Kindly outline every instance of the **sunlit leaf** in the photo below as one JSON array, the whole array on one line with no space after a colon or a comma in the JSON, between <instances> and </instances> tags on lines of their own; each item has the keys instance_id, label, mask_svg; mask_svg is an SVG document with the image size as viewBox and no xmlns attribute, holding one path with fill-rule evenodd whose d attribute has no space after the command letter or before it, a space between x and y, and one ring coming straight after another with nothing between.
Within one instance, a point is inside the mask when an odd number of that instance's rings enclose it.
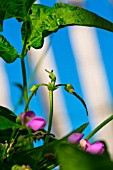
<instances>
[{"instance_id":1,"label":"sunlit leaf","mask_svg":"<svg viewBox=\"0 0 113 170\"><path fill-rule=\"evenodd\" d=\"M3 20L10 18L13 18L14 17L22 21L27 21L29 17L28 11L31 6L35 1L36 0L0 0L0 31L2 31Z\"/></svg>"},{"instance_id":2,"label":"sunlit leaf","mask_svg":"<svg viewBox=\"0 0 113 170\"><path fill-rule=\"evenodd\" d=\"M32 14L30 15L31 21L31 27L29 31L30 36L29 34L28 44L28 48L32 46L32 47L36 48L40 48L43 46L44 38L50 34L57 31L57 30L66 26L73 25L89 26L94 27L101 28L113 32L113 23L112 23L105 19L87 10L76 6L72 6L68 4L58 3L57 3L52 7L50 7L38 4L33 4L31 10L32 10ZM24 40L25 37L25 24L24 22L22 29L22 34Z\"/></svg>"},{"instance_id":3,"label":"sunlit leaf","mask_svg":"<svg viewBox=\"0 0 113 170\"><path fill-rule=\"evenodd\" d=\"M0 57L8 63L12 63L13 62L18 58L18 54L15 48L5 39L3 35L0 35Z\"/></svg>"}]
</instances>

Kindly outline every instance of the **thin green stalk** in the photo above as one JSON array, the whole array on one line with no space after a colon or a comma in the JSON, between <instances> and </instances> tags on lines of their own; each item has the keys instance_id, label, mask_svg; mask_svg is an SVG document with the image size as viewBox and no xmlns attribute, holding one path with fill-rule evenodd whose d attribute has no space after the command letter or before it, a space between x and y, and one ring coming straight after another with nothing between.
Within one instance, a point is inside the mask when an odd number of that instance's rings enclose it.
<instances>
[{"instance_id":1,"label":"thin green stalk","mask_svg":"<svg viewBox=\"0 0 113 170\"><path fill-rule=\"evenodd\" d=\"M94 133L95 134L103 127L112 120L113 120L113 115L112 115L104 121L91 132L86 138L88 141L93 135L94 137Z\"/></svg>"},{"instance_id":2,"label":"thin green stalk","mask_svg":"<svg viewBox=\"0 0 113 170\"><path fill-rule=\"evenodd\" d=\"M15 134L17 129L15 128L12 129L13 131L10 138L7 148L6 154L6 158L8 156L13 144L15 139L14 138Z\"/></svg>"},{"instance_id":3,"label":"thin green stalk","mask_svg":"<svg viewBox=\"0 0 113 170\"><path fill-rule=\"evenodd\" d=\"M48 132L49 133L50 133L52 125L53 111L53 91L51 89L49 92L50 106L50 110L49 119Z\"/></svg>"},{"instance_id":4,"label":"thin green stalk","mask_svg":"<svg viewBox=\"0 0 113 170\"><path fill-rule=\"evenodd\" d=\"M28 98L27 84L26 71L25 62L24 61L24 57L26 54L26 46L28 37L28 33L27 26L28 23L26 21L26 33L24 42L21 54L20 56L21 60L22 76L23 78L23 90L25 105L26 105Z\"/></svg>"},{"instance_id":5,"label":"thin green stalk","mask_svg":"<svg viewBox=\"0 0 113 170\"><path fill-rule=\"evenodd\" d=\"M49 94L50 104L50 111L49 118L48 131L46 132L50 133L52 125L53 111L53 91L51 90L49 90ZM44 153L46 149L46 145L48 144L49 139L49 135L46 135L46 136L43 147L39 154L38 159L39 157L39 162L41 160Z\"/></svg>"},{"instance_id":6,"label":"thin green stalk","mask_svg":"<svg viewBox=\"0 0 113 170\"><path fill-rule=\"evenodd\" d=\"M38 84L34 91L31 93L28 99L25 107L25 111L29 110L28 109L29 104L32 98L36 93L36 92L40 86L47 86L47 84Z\"/></svg>"},{"instance_id":7,"label":"thin green stalk","mask_svg":"<svg viewBox=\"0 0 113 170\"><path fill-rule=\"evenodd\" d=\"M23 91L25 103L26 106L28 99L27 83L26 72L25 63L23 58L21 58L21 65L23 78Z\"/></svg>"},{"instance_id":8,"label":"thin green stalk","mask_svg":"<svg viewBox=\"0 0 113 170\"><path fill-rule=\"evenodd\" d=\"M50 111L49 118L48 131L46 132L50 133L52 125L53 113L53 91L51 90L49 90L49 94L50 104ZM47 134L45 140L44 144L46 147L46 143L47 144L49 140L49 136Z\"/></svg>"}]
</instances>

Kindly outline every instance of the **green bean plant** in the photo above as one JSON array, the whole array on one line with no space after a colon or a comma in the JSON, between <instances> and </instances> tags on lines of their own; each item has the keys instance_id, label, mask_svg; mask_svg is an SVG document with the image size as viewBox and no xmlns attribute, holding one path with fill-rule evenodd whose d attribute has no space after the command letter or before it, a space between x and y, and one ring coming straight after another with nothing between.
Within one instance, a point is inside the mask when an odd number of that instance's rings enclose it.
<instances>
[{"instance_id":1,"label":"green bean plant","mask_svg":"<svg viewBox=\"0 0 113 170\"><path fill-rule=\"evenodd\" d=\"M14 111L0 105L0 170L48 170L53 169L57 167L62 170L95 170L106 169L113 170L113 163L111 159L107 150L107 147L104 141L96 141L90 144L89 139L103 127L113 119L113 116L111 116L103 122L95 129L83 140L83 132L87 127L89 123L87 122L60 139L57 139L51 130L52 124L52 120L54 112L54 107L53 103L54 99L54 91L61 87L64 87L64 90L78 98L83 105L86 111L88 117L88 110L86 104L82 98L75 92L73 86L70 84L56 84L56 77L53 71L49 70L46 70L48 76L49 74L50 82L46 84L42 82L39 84L35 84L29 89L27 82L26 66L25 61L25 57L27 57L27 54L31 47L38 49L43 48L44 38L64 27L76 25L94 27L102 29L113 32L113 23L101 17L94 13L80 7L62 3L57 3L52 7L46 6L39 4L34 4L36 0L0 0L0 56L4 61L8 63L13 63L16 59L20 60L21 66L23 86L22 86L24 102L24 109L21 109L21 112L17 117ZM4 21L5 19L15 18L22 23L21 30L21 34L23 46L19 55L16 48L14 48L2 34ZM30 101L32 100L33 96L37 94L39 88L47 88L49 95L49 104L50 111L47 123L42 117L36 115L32 109L32 105L30 105ZM38 141L43 139L43 144L40 146L34 147L34 142ZM45 127L47 124L47 130Z\"/></svg>"}]
</instances>

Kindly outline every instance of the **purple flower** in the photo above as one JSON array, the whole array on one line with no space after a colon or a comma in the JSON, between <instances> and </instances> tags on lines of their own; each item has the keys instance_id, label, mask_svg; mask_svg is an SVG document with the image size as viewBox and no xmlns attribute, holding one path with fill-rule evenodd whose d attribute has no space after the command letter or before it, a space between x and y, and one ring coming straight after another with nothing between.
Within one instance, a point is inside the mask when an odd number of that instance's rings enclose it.
<instances>
[{"instance_id":1,"label":"purple flower","mask_svg":"<svg viewBox=\"0 0 113 170\"><path fill-rule=\"evenodd\" d=\"M93 144L89 144L91 143L87 140L83 139L84 140L80 140L80 145L83 149L84 150L87 152L91 153L92 154L102 154L103 153L105 149L104 148L104 144L101 142L96 142Z\"/></svg>"},{"instance_id":2,"label":"purple flower","mask_svg":"<svg viewBox=\"0 0 113 170\"><path fill-rule=\"evenodd\" d=\"M84 135L85 134L79 133L72 133L68 138L68 140L70 143L75 144L79 143L80 139L81 140Z\"/></svg>"},{"instance_id":3,"label":"purple flower","mask_svg":"<svg viewBox=\"0 0 113 170\"><path fill-rule=\"evenodd\" d=\"M44 127L46 124L45 120L41 117L34 115L36 114L32 111L26 111L28 112L24 112L22 113L20 118L21 118L22 125L25 125L35 131L40 130L38 129L44 128Z\"/></svg>"},{"instance_id":4,"label":"purple flower","mask_svg":"<svg viewBox=\"0 0 113 170\"><path fill-rule=\"evenodd\" d=\"M90 144L90 142L88 140L84 139L81 138L85 135L81 133L74 133L72 134L68 137L68 141L73 144L75 144L79 143L81 147L81 148L87 152L91 153L92 154L102 154L103 153L105 149L104 148L104 144L101 142L95 142L94 144Z\"/></svg>"}]
</instances>

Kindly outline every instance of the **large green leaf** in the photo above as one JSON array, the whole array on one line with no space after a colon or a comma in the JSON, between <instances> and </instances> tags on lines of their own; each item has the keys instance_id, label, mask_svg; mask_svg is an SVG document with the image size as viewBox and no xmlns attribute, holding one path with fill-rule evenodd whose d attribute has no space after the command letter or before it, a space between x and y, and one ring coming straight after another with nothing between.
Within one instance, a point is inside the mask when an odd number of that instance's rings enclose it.
<instances>
[{"instance_id":1,"label":"large green leaf","mask_svg":"<svg viewBox=\"0 0 113 170\"><path fill-rule=\"evenodd\" d=\"M32 46L32 47L37 48L41 48L43 44L44 38L45 37L52 33L57 31L58 29L66 26L73 25L89 26L101 28L113 32L113 23L112 23L105 19L87 10L76 6L72 6L68 4L58 3L56 3L53 7L43 6L45 5L33 4L31 10L32 10L32 14L30 15L31 21L31 27L29 31L30 36L29 34L28 44L28 48ZM26 32L25 26L25 24L24 22L22 29L22 34L24 40Z\"/></svg>"},{"instance_id":2,"label":"large green leaf","mask_svg":"<svg viewBox=\"0 0 113 170\"><path fill-rule=\"evenodd\" d=\"M13 122L16 122L16 115L10 110L9 109L2 106L0 106L0 116L2 116ZM12 129L6 129L4 130L0 130L0 142L2 143L7 140L8 141L9 140L12 133Z\"/></svg>"},{"instance_id":3,"label":"large green leaf","mask_svg":"<svg viewBox=\"0 0 113 170\"><path fill-rule=\"evenodd\" d=\"M17 116L13 113L14 112L5 107L1 106L0 107L0 116L2 116L14 122L16 122L16 118Z\"/></svg>"},{"instance_id":4,"label":"large green leaf","mask_svg":"<svg viewBox=\"0 0 113 170\"><path fill-rule=\"evenodd\" d=\"M4 130L9 129L15 127L15 128L19 128L21 126L17 124L2 116L0 116L0 130Z\"/></svg>"},{"instance_id":5,"label":"large green leaf","mask_svg":"<svg viewBox=\"0 0 113 170\"><path fill-rule=\"evenodd\" d=\"M11 63L15 61L18 57L18 54L15 48L5 39L3 35L0 35L0 57L6 61L7 63Z\"/></svg>"},{"instance_id":6,"label":"large green leaf","mask_svg":"<svg viewBox=\"0 0 113 170\"><path fill-rule=\"evenodd\" d=\"M28 11L31 6L35 1L36 0L0 0L0 31L2 31L3 20L6 19L14 17L19 19L23 21L27 21L29 17Z\"/></svg>"},{"instance_id":7,"label":"large green leaf","mask_svg":"<svg viewBox=\"0 0 113 170\"><path fill-rule=\"evenodd\" d=\"M112 170L113 168L113 162L111 162L109 158L104 155L92 155L85 152L79 150L74 146L70 144L62 144L58 147L57 151L57 154L60 165L60 169L63 170L98 170L102 169L103 170L108 170L106 169Z\"/></svg>"}]
</instances>

